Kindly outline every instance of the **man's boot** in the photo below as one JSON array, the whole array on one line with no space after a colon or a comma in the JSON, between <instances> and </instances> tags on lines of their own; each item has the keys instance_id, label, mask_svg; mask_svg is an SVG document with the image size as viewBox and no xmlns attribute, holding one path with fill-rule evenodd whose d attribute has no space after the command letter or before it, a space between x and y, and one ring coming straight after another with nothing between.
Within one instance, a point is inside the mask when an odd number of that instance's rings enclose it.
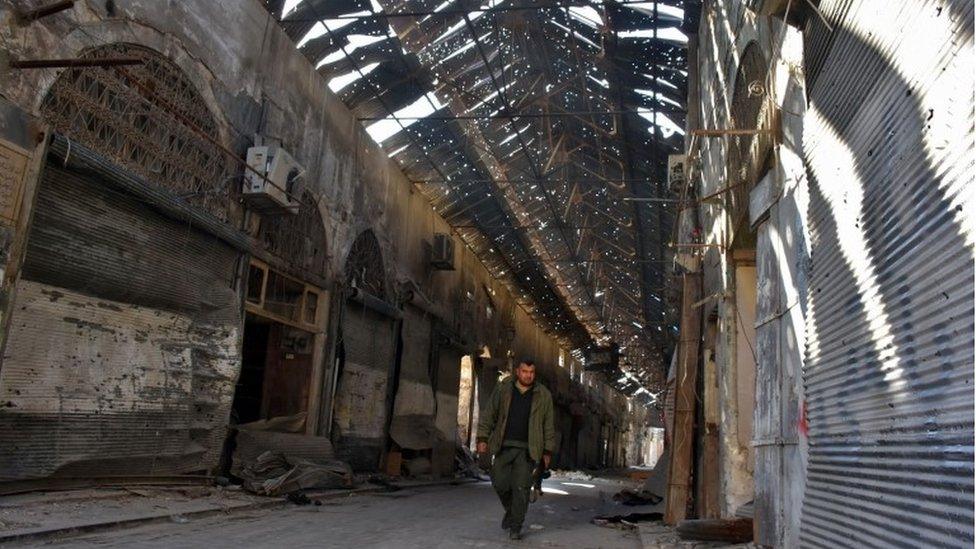
<instances>
[{"instance_id":1,"label":"man's boot","mask_svg":"<svg viewBox=\"0 0 976 549\"><path fill-rule=\"evenodd\" d=\"M514 540L522 540L521 526L512 526L509 535L509 539Z\"/></svg>"},{"instance_id":2,"label":"man's boot","mask_svg":"<svg viewBox=\"0 0 976 549\"><path fill-rule=\"evenodd\" d=\"M512 526L511 521L510 510L506 510L506 512L502 521L501 526L503 530L510 530Z\"/></svg>"}]
</instances>

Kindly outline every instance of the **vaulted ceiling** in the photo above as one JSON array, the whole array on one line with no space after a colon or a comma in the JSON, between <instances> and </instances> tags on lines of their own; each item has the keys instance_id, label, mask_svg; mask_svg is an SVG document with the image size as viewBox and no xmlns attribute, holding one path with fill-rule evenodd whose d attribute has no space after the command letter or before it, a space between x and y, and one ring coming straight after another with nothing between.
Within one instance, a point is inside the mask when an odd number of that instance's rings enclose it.
<instances>
[{"instance_id":1,"label":"vaulted ceiling","mask_svg":"<svg viewBox=\"0 0 976 549\"><path fill-rule=\"evenodd\" d=\"M686 0L595 2L574 0L486 0L482 3L451 0L267 0L267 7L348 107L498 279L505 281L535 320L573 349L613 343L620 346L622 371L611 373L610 381L629 394L659 390L675 334L674 315L664 294L675 205L666 182L668 155L682 152L687 75L685 29L697 27L697 2Z\"/></svg>"}]
</instances>

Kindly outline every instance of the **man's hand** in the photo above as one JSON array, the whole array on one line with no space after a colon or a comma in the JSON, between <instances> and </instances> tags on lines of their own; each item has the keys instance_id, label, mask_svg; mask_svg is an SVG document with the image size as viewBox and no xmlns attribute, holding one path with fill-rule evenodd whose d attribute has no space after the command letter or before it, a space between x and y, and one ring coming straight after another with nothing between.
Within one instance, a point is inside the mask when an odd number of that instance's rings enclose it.
<instances>
[{"instance_id":1,"label":"man's hand","mask_svg":"<svg viewBox=\"0 0 976 549\"><path fill-rule=\"evenodd\" d=\"M477 453L482 454L486 454L488 451L488 444L485 442L478 442L476 447L477 451Z\"/></svg>"},{"instance_id":2,"label":"man's hand","mask_svg":"<svg viewBox=\"0 0 976 549\"><path fill-rule=\"evenodd\" d=\"M551 456L549 455L543 455L542 460L543 460L544 470L550 469L549 468L551 460Z\"/></svg>"}]
</instances>

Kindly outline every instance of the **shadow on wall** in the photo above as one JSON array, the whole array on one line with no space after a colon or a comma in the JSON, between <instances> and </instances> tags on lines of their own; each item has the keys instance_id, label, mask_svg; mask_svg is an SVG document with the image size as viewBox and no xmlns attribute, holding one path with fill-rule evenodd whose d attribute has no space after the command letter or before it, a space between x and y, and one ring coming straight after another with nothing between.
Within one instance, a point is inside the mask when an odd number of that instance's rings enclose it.
<instances>
[{"instance_id":1,"label":"shadow on wall","mask_svg":"<svg viewBox=\"0 0 976 549\"><path fill-rule=\"evenodd\" d=\"M810 109L803 142L809 177L812 266L809 300L808 345L804 377L809 415L809 465L801 535L804 543L896 543L908 538L924 543L955 543L973 539L973 249L967 238L959 195L973 175L971 160L962 171L956 167L972 154L972 66L955 71L962 76L956 101L934 98L926 92L945 81L906 81L900 69L914 72L921 62L956 64L955 55L891 59L853 31L849 20L831 21L834 30L810 84ZM971 54L973 35L973 3L957 1L948 10L932 5L947 27L957 25L944 44ZM926 30L920 24L899 40L919 39ZM940 148L938 131L950 133ZM815 42L818 30L806 38Z\"/></svg>"}]
</instances>

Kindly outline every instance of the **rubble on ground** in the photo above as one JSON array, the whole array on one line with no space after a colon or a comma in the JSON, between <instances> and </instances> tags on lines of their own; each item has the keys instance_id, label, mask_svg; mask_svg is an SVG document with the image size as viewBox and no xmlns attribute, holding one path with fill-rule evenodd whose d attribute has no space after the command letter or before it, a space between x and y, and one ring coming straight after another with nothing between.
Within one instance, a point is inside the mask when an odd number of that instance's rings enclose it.
<instances>
[{"instance_id":1,"label":"rubble on ground","mask_svg":"<svg viewBox=\"0 0 976 549\"><path fill-rule=\"evenodd\" d=\"M659 521L663 519L663 514L658 512L652 512L648 513L632 513L624 515L602 515L594 517L591 522L596 525L606 527L629 529L635 529L638 522L648 522Z\"/></svg>"},{"instance_id":2,"label":"rubble on ground","mask_svg":"<svg viewBox=\"0 0 976 549\"><path fill-rule=\"evenodd\" d=\"M260 495L275 496L285 495L294 492L309 489L346 488L352 486L352 470L346 463L336 460L326 460L315 462L300 458L287 457L283 453L269 451L262 454L253 462L243 464L237 475L244 481L243 486L247 490Z\"/></svg>"},{"instance_id":3,"label":"rubble on ground","mask_svg":"<svg viewBox=\"0 0 976 549\"><path fill-rule=\"evenodd\" d=\"M553 478L560 480L587 481L592 480L593 476L585 472L577 470L557 470L553 469L551 472Z\"/></svg>"},{"instance_id":4,"label":"rubble on ground","mask_svg":"<svg viewBox=\"0 0 976 549\"><path fill-rule=\"evenodd\" d=\"M244 489L260 495L278 496L309 489L347 488L353 486L353 472L348 464L335 458L331 442L325 437L309 436L302 433L305 419L304 414L294 416L280 417L244 424L237 426L236 445L232 460L232 474L242 479Z\"/></svg>"},{"instance_id":5,"label":"rubble on ground","mask_svg":"<svg viewBox=\"0 0 976 549\"><path fill-rule=\"evenodd\" d=\"M627 506L656 505L663 501L663 497L646 490L633 490L625 488L615 494L612 499Z\"/></svg>"}]
</instances>

